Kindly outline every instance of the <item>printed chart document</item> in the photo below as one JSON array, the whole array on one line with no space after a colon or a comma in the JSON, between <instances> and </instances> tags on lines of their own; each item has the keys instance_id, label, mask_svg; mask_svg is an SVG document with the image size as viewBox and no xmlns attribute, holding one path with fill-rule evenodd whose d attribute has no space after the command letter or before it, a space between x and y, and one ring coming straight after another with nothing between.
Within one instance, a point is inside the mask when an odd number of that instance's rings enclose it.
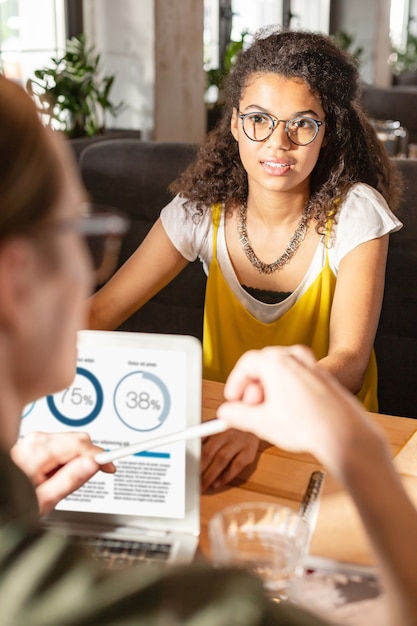
<instances>
[{"instance_id":1,"label":"printed chart document","mask_svg":"<svg viewBox=\"0 0 417 626\"><path fill-rule=\"evenodd\" d=\"M129 445L151 436L162 436L186 428L186 355L181 352L140 349L140 359L136 350L125 348L109 353L108 347L102 351L96 345L93 356L84 352L79 355L76 377L68 388L25 407L21 427L21 436L33 430L50 432L81 431L87 432L95 443L107 450ZM185 441L178 441L167 446L138 453L116 461L117 472L113 476L100 472L85 485L58 505L56 509L69 509L76 511L98 512L166 517L184 517Z\"/></svg>"}]
</instances>

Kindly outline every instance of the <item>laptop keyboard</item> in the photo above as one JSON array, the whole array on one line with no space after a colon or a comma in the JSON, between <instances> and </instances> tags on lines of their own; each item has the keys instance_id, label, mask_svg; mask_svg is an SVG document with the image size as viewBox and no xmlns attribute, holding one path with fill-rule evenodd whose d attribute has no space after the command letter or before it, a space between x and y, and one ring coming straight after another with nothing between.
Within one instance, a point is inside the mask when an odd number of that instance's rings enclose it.
<instances>
[{"instance_id":1,"label":"laptop keyboard","mask_svg":"<svg viewBox=\"0 0 417 626\"><path fill-rule=\"evenodd\" d=\"M92 554L95 559L100 561L105 566L109 568L127 568L138 562L165 564L169 558L172 545L168 543L162 543L127 540L122 540L92 536L76 536L72 538L78 543L85 545Z\"/></svg>"}]
</instances>

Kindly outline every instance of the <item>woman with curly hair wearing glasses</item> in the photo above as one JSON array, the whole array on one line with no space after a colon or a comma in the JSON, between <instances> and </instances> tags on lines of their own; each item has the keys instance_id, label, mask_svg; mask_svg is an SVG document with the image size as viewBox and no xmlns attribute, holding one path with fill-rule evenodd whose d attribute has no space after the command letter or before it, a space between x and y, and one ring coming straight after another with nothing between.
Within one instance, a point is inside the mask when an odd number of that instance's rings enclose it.
<instances>
[{"instance_id":1,"label":"woman with curly hair wearing glasses","mask_svg":"<svg viewBox=\"0 0 417 626\"><path fill-rule=\"evenodd\" d=\"M391 211L398 207L401 185L399 176L360 105L358 72L350 57L325 36L315 33L274 31L261 33L247 50L242 51L225 85L225 102L222 119L202 144L196 160L171 188L178 195L167 205L145 241L112 279L93 297L90 321L91 328L115 328L198 256L207 274L203 338L205 378L223 382L244 350L271 345L304 344L312 349L317 359L349 390L358 396L368 410L377 411L377 371L373 345L382 303L389 234L402 226ZM202 449L202 488L221 486L235 477L254 457L259 442L252 436L229 431L206 439Z\"/></svg>"}]
</instances>

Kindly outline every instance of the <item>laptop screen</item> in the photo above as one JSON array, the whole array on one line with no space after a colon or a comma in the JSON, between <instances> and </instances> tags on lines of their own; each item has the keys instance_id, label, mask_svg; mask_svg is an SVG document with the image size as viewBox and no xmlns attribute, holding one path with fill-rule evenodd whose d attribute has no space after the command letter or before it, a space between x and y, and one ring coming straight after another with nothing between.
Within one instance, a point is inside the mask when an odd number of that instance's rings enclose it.
<instances>
[{"instance_id":1,"label":"laptop screen","mask_svg":"<svg viewBox=\"0 0 417 626\"><path fill-rule=\"evenodd\" d=\"M188 336L117 332L81 331L78 337L78 355L76 375L71 385L63 391L41 399L26 407L22 416L21 435L34 430L51 432L80 431L87 432L96 444L107 450L129 445L150 437L168 434L199 423L201 419L201 344L197 339ZM187 472L198 473L199 447L196 455L196 442L181 441L163 447L142 452L115 461L117 469L115 475L99 472L81 488L65 499L56 507L56 511L77 512L115 516L136 516L154 518L184 518L187 508ZM193 491L197 490L193 477Z\"/></svg>"}]
</instances>

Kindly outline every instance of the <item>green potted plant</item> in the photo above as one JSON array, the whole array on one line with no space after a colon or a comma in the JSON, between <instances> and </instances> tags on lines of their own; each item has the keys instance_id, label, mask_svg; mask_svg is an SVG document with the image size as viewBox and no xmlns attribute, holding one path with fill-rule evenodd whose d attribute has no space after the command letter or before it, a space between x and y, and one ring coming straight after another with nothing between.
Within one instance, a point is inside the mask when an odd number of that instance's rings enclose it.
<instances>
[{"instance_id":1,"label":"green potted plant","mask_svg":"<svg viewBox=\"0 0 417 626\"><path fill-rule=\"evenodd\" d=\"M207 126L209 131L216 124L220 116L223 104L222 88L224 80L233 67L238 53L244 48L246 38L250 33L247 31L242 31L241 37L238 41L230 40L226 47L224 55L219 67L206 70L206 89L216 88L216 100L208 105L207 109L208 121Z\"/></svg>"},{"instance_id":2,"label":"green potted plant","mask_svg":"<svg viewBox=\"0 0 417 626\"><path fill-rule=\"evenodd\" d=\"M85 34L67 40L65 55L51 58L51 66L36 70L34 74L35 78L27 80L27 90L35 100L41 114L46 116L49 125L62 130L71 138L92 136L103 132L105 127L104 116L106 110L116 117L123 103L116 105L112 103L109 97L114 80L114 75L101 77L100 68L100 55L96 53L93 46L88 47Z\"/></svg>"},{"instance_id":3,"label":"green potted plant","mask_svg":"<svg viewBox=\"0 0 417 626\"><path fill-rule=\"evenodd\" d=\"M221 90L224 79L233 67L237 54L244 48L245 39L248 34L248 30L241 33L241 37L239 41L230 40L226 47L224 56L220 64L220 67L208 69L206 72L207 88L214 86L219 90L219 100L221 100Z\"/></svg>"},{"instance_id":4,"label":"green potted plant","mask_svg":"<svg viewBox=\"0 0 417 626\"><path fill-rule=\"evenodd\" d=\"M345 31L341 30L332 36L335 43L343 50L350 54L355 64L358 68L362 65L364 48L355 44L355 36Z\"/></svg>"},{"instance_id":5,"label":"green potted plant","mask_svg":"<svg viewBox=\"0 0 417 626\"><path fill-rule=\"evenodd\" d=\"M402 49L394 47L389 59L389 63L393 74L393 83L400 85L417 85L417 37L408 31L405 48Z\"/></svg>"}]
</instances>

